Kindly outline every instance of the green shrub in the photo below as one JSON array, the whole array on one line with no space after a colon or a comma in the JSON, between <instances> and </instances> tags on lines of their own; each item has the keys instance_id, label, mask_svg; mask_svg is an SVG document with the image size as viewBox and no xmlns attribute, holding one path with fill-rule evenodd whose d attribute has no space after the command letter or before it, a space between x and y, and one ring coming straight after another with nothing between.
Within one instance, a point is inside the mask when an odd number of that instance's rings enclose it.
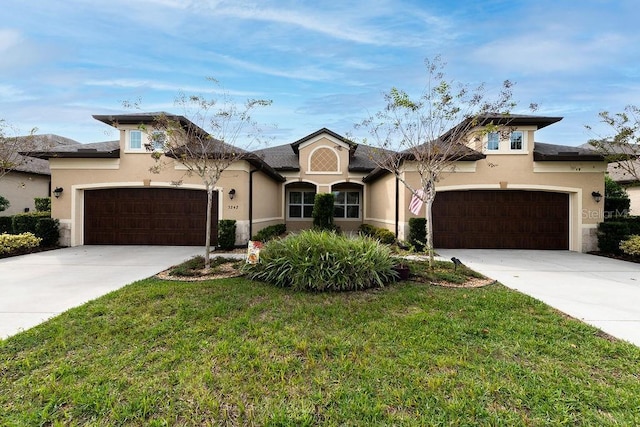
<instances>
[{"instance_id":1,"label":"green shrub","mask_svg":"<svg viewBox=\"0 0 640 427\"><path fill-rule=\"evenodd\" d=\"M363 223L359 227L359 233L364 236L373 237L377 231L377 227L376 227L372 225Z\"/></svg>"},{"instance_id":2,"label":"green shrub","mask_svg":"<svg viewBox=\"0 0 640 427\"><path fill-rule=\"evenodd\" d=\"M236 220L219 220L218 229L218 245L221 249L225 250L229 250L234 248L235 244L236 232Z\"/></svg>"},{"instance_id":3,"label":"green shrub","mask_svg":"<svg viewBox=\"0 0 640 427\"><path fill-rule=\"evenodd\" d=\"M334 208L335 196L331 193L319 193L315 195L314 206L312 213L314 227L319 230L335 230L334 219Z\"/></svg>"},{"instance_id":4,"label":"green shrub","mask_svg":"<svg viewBox=\"0 0 640 427\"><path fill-rule=\"evenodd\" d=\"M640 235L632 235L627 239L620 243L619 248L622 252L626 254L635 256L640 255Z\"/></svg>"},{"instance_id":5,"label":"green shrub","mask_svg":"<svg viewBox=\"0 0 640 427\"><path fill-rule=\"evenodd\" d=\"M395 234L389 230L384 228L378 228L373 236L382 243L385 244L390 245L396 242Z\"/></svg>"},{"instance_id":6,"label":"green shrub","mask_svg":"<svg viewBox=\"0 0 640 427\"><path fill-rule=\"evenodd\" d=\"M619 254L621 253L620 242L628 238L630 234L630 228L628 223L620 221L606 221L599 224L597 233L599 250L604 253Z\"/></svg>"},{"instance_id":7,"label":"green shrub","mask_svg":"<svg viewBox=\"0 0 640 427\"><path fill-rule=\"evenodd\" d=\"M41 245L45 247L50 247L57 246L59 239L60 235L59 228L59 220L48 217L46 218L38 218L36 225L36 236L42 239Z\"/></svg>"},{"instance_id":8,"label":"green shrub","mask_svg":"<svg viewBox=\"0 0 640 427\"><path fill-rule=\"evenodd\" d=\"M0 234L7 233L7 234L11 234L13 233L12 222L12 217L10 216L3 216L5 217L0 217Z\"/></svg>"},{"instance_id":9,"label":"green shrub","mask_svg":"<svg viewBox=\"0 0 640 427\"><path fill-rule=\"evenodd\" d=\"M42 240L31 233L9 234L3 233L5 234L0 234L0 255L3 255L38 247Z\"/></svg>"},{"instance_id":10,"label":"green shrub","mask_svg":"<svg viewBox=\"0 0 640 427\"><path fill-rule=\"evenodd\" d=\"M255 236L252 237L252 240L257 241L266 242L285 233L286 233L286 224L276 224L274 225L268 226L264 228L257 232Z\"/></svg>"},{"instance_id":11,"label":"green shrub","mask_svg":"<svg viewBox=\"0 0 640 427\"><path fill-rule=\"evenodd\" d=\"M381 228L368 224L361 224L359 227L359 234L365 236L377 239L384 244L392 244L396 242L395 234L389 230L385 228Z\"/></svg>"},{"instance_id":12,"label":"green shrub","mask_svg":"<svg viewBox=\"0 0 640 427\"><path fill-rule=\"evenodd\" d=\"M409 234L408 238L410 245L414 247L416 251L420 252L423 251L426 243L426 218L409 218Z\"/></svg>"},{"instance_id":13,"label":"green shrub","mask_svg":"<svg viewBox=\"0 0 640 427\"><path fill-rule=\"evenodd\" d=\"M1 212L9 208L10 207L10 203L7 199L2 196L0 196L0 212Z\"/></svg>"},{"instance_id":14,"label":"green shrub","mask_svg":"<svg viewBox=\"0 0 640 427\"><path fill-rule=\"evenodd\" d=\"M327 231L308 230L300 233L268 242L260 252L260 264L246 264L243 269L251 279L264 281L280 287L290 287L296 290L325 291L339 291L358 290L381 286L396 279L396 273L393 269L394 265L389 248L368 237L352 238Z\"/></svg>"},{"instance_id":15,"label":"green shrub","mask_svg":"<svg viewBox=\"0 0 640 427\"><path fill-rule=\"evenodd\" d=\"M36 211L40 212L44 212L52 210L51 209L51 201L50 197L40 198L35 197L37 198L34 198L35 207Z\"/></svg>"},{"instance_id":16,"label":"green shrub","mask_svg":"<svg viewBox=\"0 0 640 427\"><path fill-rule=\"evenodd\" d=\"M38 219L44 217L49 217L50 213L33 212L35 213L31 213L17 214L13 216L12 225L12 229L15 234L27 233L27 232L35 234L36 232L36 227Z\"/></svg>"}]
</instances>

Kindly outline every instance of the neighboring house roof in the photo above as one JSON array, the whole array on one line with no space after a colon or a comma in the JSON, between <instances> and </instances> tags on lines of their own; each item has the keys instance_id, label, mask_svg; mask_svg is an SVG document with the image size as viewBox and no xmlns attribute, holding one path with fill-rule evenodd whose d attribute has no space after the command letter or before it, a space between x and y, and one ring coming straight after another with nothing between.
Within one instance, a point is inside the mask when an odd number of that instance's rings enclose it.
<instances>
[{"instance_id":1,"label":"neighboring house roof","mask_svg":"<svg viewBox=\"0 0 640 427\"><path fill-rule=\"evenodd\" d=\"M601 162L605 160L603 155L602 155L597 152L587 148L578 147L574 147L559 145L535 142L533 156L534 154L534 161L596 161Z\"/></svg>"},{"instance_id":2,"label":"neighboring house roof","mask_svg":"<svg viewBox=\"0 0 640 427\"><path fill-rule=\"evenodd\" d=\"M637 182L640 175L640 160L635 160L633 161L624 161L629 163L626 163L624 168L619 166L618 162L609 163L607 171L610 178L619 183L623 184L627 184Z\"/></svg>"},{"instance_id":3,"label":"neighboring house roof","mask_svg":"<svg viewBox=\"0 0 640 427\"><path fill-rule=\"evenodd\" d=\"M30 139L29 144L33 148L23 153L20 153L16 163L20 164L12 170L25 173L30 173L42 175L50 175L49 163L45 158L41 158L37 153L48 150L57 149L62 146L67 146L80 145L80 143L72 139L53 134L40 134L42 135L19 136L18 139L26 140Z\"/></svg>"}]
</instances>

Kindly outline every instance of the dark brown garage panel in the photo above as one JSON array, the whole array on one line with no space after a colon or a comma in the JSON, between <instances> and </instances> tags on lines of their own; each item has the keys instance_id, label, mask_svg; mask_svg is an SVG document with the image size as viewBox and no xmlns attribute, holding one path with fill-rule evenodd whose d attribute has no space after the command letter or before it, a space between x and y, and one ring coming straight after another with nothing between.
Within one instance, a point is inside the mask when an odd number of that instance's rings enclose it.
<instances>
[{"instance_id":1,"label":"dark brown garage panel","mask_svg":"<svg viewBox=\"0 0 640 427\"><path fill-rule=\"evenodd\" d=\"M435 248L481 248L504 249L569 249L569 194L536 191L488 190L438 192L433 207L434 244Z\"/></svg>"},{"instance_id":2,"label":"dark brown garage panel","mask_svg":"<svg viewBox=\"0 0 640 427\"><path fill-rule=\"evenodd\" d=\"M200 246L205 245L206 215L207 196L205 191L195 190L147 188L119 188L115 189L86 190L84 194L84 244L153 245ZM213 245L217 243L217 220L216 193L214 199L211 240Z\"/></svg>"}]
</instances>

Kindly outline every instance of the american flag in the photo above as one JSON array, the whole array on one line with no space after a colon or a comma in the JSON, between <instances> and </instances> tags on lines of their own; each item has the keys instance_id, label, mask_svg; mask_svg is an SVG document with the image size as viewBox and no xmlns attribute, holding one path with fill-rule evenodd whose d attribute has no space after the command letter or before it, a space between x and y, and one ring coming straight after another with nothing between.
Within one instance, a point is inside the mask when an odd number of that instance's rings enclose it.
<instances>
[{"instance_id":1,"label":"american flag","mask_svg":"<svg viewBox=\"0 0 640 427\"><path fill-rule=\"evenodd\" d=\"M423 190L419 189L413 194L409 206L409 211L415 215L418 215L423 205L423 200L424 194Z\"/></svg>"}]
</instances>

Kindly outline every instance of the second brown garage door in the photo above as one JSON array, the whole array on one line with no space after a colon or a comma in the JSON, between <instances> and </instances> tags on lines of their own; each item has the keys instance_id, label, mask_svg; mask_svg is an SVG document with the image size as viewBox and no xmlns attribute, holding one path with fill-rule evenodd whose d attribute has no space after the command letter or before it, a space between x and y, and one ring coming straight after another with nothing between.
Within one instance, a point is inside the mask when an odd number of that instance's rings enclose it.
<instances>
[{"instance_id":1,"label":"second brown garage door","mask_svg":"<svg viewBox=\"0 0 640 427\"><path fill-rule=\"evenodd\" d=\"M205 242L207 196L205 191L195 190L147 188L117 188L113 189L86 190L84 194L84 244L91 244L202 246ZM214 200L212 226L212 245L217 243L217 209L215 205L217 198L214 192Z\"/></svg>"},{"instance_id":2,"label":"second brown garage door","mask_svg":"<svg viewBox=\"0 0 640 427\"><path fill-rule=\"evenodd\" d=\"M506 249L569 249L569 194L535 191L513 191L474 190L464 191L438 192L433 207L434 244L435 248L483 248Z\"/></svg>"}]
</instances>

